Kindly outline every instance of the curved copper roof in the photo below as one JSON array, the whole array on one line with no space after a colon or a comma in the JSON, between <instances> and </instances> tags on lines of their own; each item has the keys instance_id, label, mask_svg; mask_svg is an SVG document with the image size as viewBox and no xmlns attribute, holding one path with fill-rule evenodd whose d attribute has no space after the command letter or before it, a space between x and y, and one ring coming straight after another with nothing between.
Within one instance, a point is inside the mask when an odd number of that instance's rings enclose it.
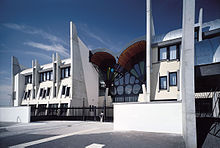
<instances>
[{"instance_id":1,"label":"curved copper roof","mask_svg":"<svg viewBox=\"0 0 220 148\"><path fill-rule=\"evenodd\" d=\"M114 57L114 56L107 52L98 52L94 53L91 57L91 62L96 65L102 70L107 70L108 67L114 67L115 63L116 65L116 61Z\"/></svg>"},{"instance_id":2,"label":"curved copper roof","mask_svg":"<svg viewBox=\"0 0 220 148\"><path fill-rule=\"evenodd\" d=\"M146 49L146 41L144 40L140 41L139 41L131 45L122 52L119 57L118 62L121 66L127 70L130 70L133 66L135 64L138 62L139 62L140 58L144 58L145 57Z\"/></svg>"}]
</instances>

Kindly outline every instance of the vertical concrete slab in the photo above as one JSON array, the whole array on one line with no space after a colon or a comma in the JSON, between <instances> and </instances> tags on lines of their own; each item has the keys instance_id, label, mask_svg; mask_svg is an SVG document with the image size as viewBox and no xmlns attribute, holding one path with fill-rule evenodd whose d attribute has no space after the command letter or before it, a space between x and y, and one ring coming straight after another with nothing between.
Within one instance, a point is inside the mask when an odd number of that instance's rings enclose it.
<instances>
[{"instance_id":1,"label":"vertical concrete slab","mask_svg":"<svg viewBox=\"0 0 220 148\"><path fill-rule=\"evenodd\" d=\"M11 73L12 83L11 81L12 85L12 91L11 100L12 104L10 105L14 106L14 99L19 99L14 97L16 97L16 95L14 90L15 84L15 75L21 71L21 69L18 61L16 57L12 56L11 59Z\"/></svg>"},{"instance_id":2,"label":"vertical concrete slab","mask_svg":"<svg viewBox=\"0 0 220 148\"><path fill-rule=\"evenodd\" d=\"M194 32L195 10L195 0L183 0L183 17L182 28L183 28L182 35L182 41L181 62L181 93L183 114L183 136L185 141L186 147L187 148L196 148L197 146L196 126L195 109L194 86Z\"/></svg>"},{"instance_id":3,"label":"vertical concrete slab","mask_svg":"<svg viewBox=\"0 0 220 148\"><path fill-rule=\"evenodd\" d=\"M72 105L75 106L82 106L83 104L83 100L85 100L85 106L87 106L88 102L86 90L84 75L83 71L81 55L79 45L78 37L75 25L71 22L70 23L70 42L71 60L71 68L72 86Z\"/></svg>"}]
</instances>

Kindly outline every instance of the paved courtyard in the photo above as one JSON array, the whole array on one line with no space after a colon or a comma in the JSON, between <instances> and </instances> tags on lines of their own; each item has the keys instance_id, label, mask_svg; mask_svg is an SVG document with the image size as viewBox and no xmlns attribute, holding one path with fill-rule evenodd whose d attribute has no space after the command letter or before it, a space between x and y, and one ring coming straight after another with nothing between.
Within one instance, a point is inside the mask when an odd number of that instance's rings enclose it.
<instances>
[{"instance_id":1,"label":"paved courtyard","mask_svg":"<svg viewBox=\"0 0 220 148\"><path fill-rule=\"evenodd\" d=\"M126 132L114 131L112 123L89 122L77 121L46 121L42 122L33 122L28 124L24 123L0 123L0 148L9 147L60 147L83 148L102 148L100 147L109 148L183 148L184 144L183 139L181 135L173 134L150 133L144 132L130 131Z\"/></svg>"}]
</instances>

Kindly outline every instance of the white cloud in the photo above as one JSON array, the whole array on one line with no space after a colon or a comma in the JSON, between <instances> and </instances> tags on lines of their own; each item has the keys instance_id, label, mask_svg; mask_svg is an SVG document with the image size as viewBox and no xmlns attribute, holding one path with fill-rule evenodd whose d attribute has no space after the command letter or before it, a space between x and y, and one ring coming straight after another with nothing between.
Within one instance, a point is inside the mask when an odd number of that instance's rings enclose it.
<instances>
[{"instance_id":1,"label":"white cloud","mask_svg":"<svg viewBox=\"0 0 220 148\"><path fill-rule=\"evenodd\" d=\"M34 35L38 35L44 38L49 40L50 41L54 43L57 42L61 43L65 45L67 45L69 44L60 38L54 35L48 33L40 29L35 28L30 26L25 25L21 25L12 23L6 23L2 25L8 28L24 32L25 33Z\"/></svg>"},{"instance_id":2,"label":"white cloud","mask_svg":"<svg viewBox=\"0 0 220 148\"><path fill-rule=\"evenodd\" d=\"M32 47L38 48L46 51L52 51L60 53L62 56L67 57L69 56L68 51L65 47L64 49L64 46L60 44L56 44L48 45L40 43L34 42L26 42L23 44L28 45Z\"/></svg>"},{"instance_id":3,"label":"white cloud","mask_svg":"<svg viewBox=\"0 0 220 148\"><path fill-rule=\"evenodd\" d=\"M37 52L33 52L29 51L24 53L26 54L33 55L44 59L46 60L50 60L53 58L49 56L48 55Z\"/></svg>"}]
</instances>

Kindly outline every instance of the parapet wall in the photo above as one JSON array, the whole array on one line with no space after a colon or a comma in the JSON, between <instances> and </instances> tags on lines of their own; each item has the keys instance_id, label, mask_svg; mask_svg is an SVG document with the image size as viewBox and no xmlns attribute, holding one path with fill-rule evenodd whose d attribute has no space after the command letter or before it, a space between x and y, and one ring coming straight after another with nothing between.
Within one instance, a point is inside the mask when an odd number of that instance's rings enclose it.
<instances>
[{"instance_id":1,"label":"parapet wall","mask_svg":"<svg viewBox=\"0 0 220 148\"><path fill-rule=\"evenodd\" d=\"M178 102L174 101L176 102L159 102L141 103L135 102L137 103L114 103L114 130L128 131L129 130L141 131L150 132L167 133L171 133L182 134L182 102Z\"/></svg>"},{"instance_id":2,"label":"parapet wall","mask_svg":"<svg viewBox=\"0 0 220 148\"><path fill-rule=\"evenodd\" d=\"M1 107L0 110L0 122L14 122L29 123L30 121L30 107L26 106L22 107Z\"/></svg>"}]
</instances>

